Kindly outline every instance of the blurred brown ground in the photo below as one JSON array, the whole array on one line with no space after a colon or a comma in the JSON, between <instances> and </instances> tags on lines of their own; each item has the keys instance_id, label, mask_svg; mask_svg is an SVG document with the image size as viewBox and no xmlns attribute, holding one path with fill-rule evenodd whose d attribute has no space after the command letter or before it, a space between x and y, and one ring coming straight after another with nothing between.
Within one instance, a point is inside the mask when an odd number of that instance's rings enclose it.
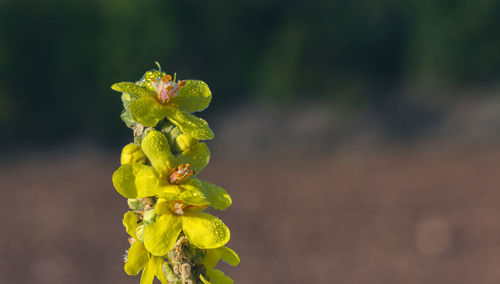
<instances>
[{"instance_id":1,"label":"blurred brown ground","mask_svg":"<svg viewBox=\"0 0 500 284\"><path fill-rule=\"evenodd\" d=\"M500 147L489 143L452 143L441 136L456 138L464 124L451 112L451 121L444 122L434 136L440 138L405 147L358 139L356 143L346 142L333 150L301 151L303 145L289 146L293 142L286 134L280 140L282 147L274 148L259 144L247 145L245 139L230 131L231 127L219 123L211 162L200 177L227 188L233 199L233 206L223 213L216 212L231 229L232 237L228 245L239 253L242 262L236 269L224 264L218 265L238 283L500 283ZM138 278L126 276L122 269L122 255L128 246L126 234L121 224L122 215L127 209L125 200L112 188L111 174L118 167L119 147L112 153L89 147L78 146L45 153L24 153L17 159L9 158L0 166L1 212L3 222L0 237L0 283L138 283ZM225 149L249 147L249 151L224 153L224 147L231 137L242 144L232 144ZM316 132L306 125L303 133L313 136L332 126L327 123ZM481 120L466 131L477 133ZM320 123L321 118L313 118L313 124ZM236 132L246 125L233 126ZM461 136L460 141L470 141Z\"/></svg>"}]
</instances>

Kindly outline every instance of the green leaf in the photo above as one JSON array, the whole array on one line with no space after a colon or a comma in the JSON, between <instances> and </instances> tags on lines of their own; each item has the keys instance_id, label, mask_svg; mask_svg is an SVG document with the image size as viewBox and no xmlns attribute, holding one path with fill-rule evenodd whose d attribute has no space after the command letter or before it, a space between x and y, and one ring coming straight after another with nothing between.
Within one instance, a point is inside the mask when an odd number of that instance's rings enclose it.
<instances>
[{"instance_id":1,"label":"green leaf","mask_svg":"<svg viewBox=\"0 0 500 284\"><path fill-rule=\"evenodd\" d=\"M201 189L213 208L219 210L224 210L228 208L232 204L232 200L227 191L220 187L211 183L202 180L198 180L201 184Z\"/></svg>"},{"instance_id":2,"label":"green leaf","mask_svg":"<svg viewBox=\"0 0 500 284\"><path fill-rule=\"evenodd\" d=\"M209 162L210 158L210 151L205 143L201 142L187 149L177 156L177 160L178 160L180 164L186 164L186 163L190 164L191 168L195 173L195 176L202 171L206 166Z\"/></svg>"},{"instance_id":3,"label":"green leaf","mask_svg":"<svg viewBox=\"0 0 500 284\"><path fill-rule=\"evenodd\" d=\"M161 187L165 184L157 175L152 167L145 165L133 163L134 164L126 164L119 167L114 173L112 179L115 189L123 196L127 198L141 198L155 195L161 191Z\"/></svg>"},{"instance_id":4,"label":"green leaf","mask_svg":"<svg viewBox=\"0 0 500 284\"><path fill-rule=\"evenodd\" d=\"M141 276L140 283L141 284L152 284L154 280L154 267L150 264L152 263L148 263L148 264L144 269Z\"/></svg>"},{"instance_id":5,"label":"green leaf","mask_svg":"<svg viewBox=\"0 0 500 284\"><path fill-rule=\"evenodd\" d=\"M226 225L219 219L209 214L201 212L196 211L192 212L187 212L182 216L182 229L189 241L194 245L202 249L207 249L216 248L224 245L230 240L230 232Z\"/></svg>"},{"instance_id":6,"label":"green leaf","mask_svg":"<svg viewBox=\"0 0 500 284\"><path fill-rule=\"evenodd\" d=\"M161 104L154 98L149 97L145 97L132 101L130 104L130 112L133 118L137 121L145 126L150 127L156 126L158 122L164 118L167 114L167 110L166 106Z\"/></svg>"},{"instance_id":7,"label":"green leaf","mask_svg":"<svg viewBox=\"0 0 500 284\"><path fill-rule=\"evenodd\" d=\"M231 278L226 275L221 271L217 269L212 270L206 272L207 275L210 279L211 282L215 284L233 284L234 282Z\"/></svg>"},{"instance_id":8,"label":"green leaf","mask_svg":"<svg viewBox=\"0 0 500 284\"><path fill-rule=\"evenodd\" d=\"M178 236L180 234L182 226L181 223L182 221L180 217L172 214L165 214L159 216L155 222L147 226L146 227L144 233L144 243L147 250L152 254L158 256L162 256L167 254L174 246Z\"/></svg>"},{"instance_id":9,"label":"green leaf","mask_svg":"<svg viewBox=\"0 0 500 284\"><path fill-rule=\"evenodd\" d=\"M180 128L182 132L190 136L199 140L210 140L214 138L214 134L208 125L206 121L193 115L178 109L172 108L167 108L167 118L174 124Z\"/></svg>"},{"instance_id":10,"label":"green leaf","mask_svg":"<svg viewBox=\"0 0 500 284\"><path fill-rule=\"evenodd\" d=\"M142 243L136 240L131 246L128 252L127 257L127 261L124 266L125 272L129 275L136 275L148 264L149 260L149 254Z\"/></svg>"},{"instance_id":11,"label":"green leaf","mask_svg":"<svg viewBox=\"0 0 500 284\"><path fill-rule=\"evenodd\" d=\"M192 112L201 111L207 108L210 103L212 96L211 92L208 86L205 82L197 80L186 80L186 84L180 88L176 96L172 100L169 104L178 108L186 112Z\"/></svg>"},{"instance_id":12,"label":"green leaf","mask_svg":"<svg viewBox=\"0 0 500 284\"><path fill-rule=\"evenodd\" d=\"M130 113L130 102L138 98L134 96L127 93L122 93L121 99L122 99L124 109L121 115L120 116L127 126L127 127L131 128L137 124L137 123L133 118Z\"/></svg>"},{"instance_id":13,"label":"green leaf","mask_svg":"<svg viewBox=\"0 0 500 284\"><path fill-rule=\"evenodd\" d=\"M136 214L130 211L129 211L124 214L124 215L122 223L126 229L126 232L132 237L136 240L138 239L136 234L136 230L138 226L139 219Z\"/></svg>"},{"instance_id":14,"label":"green leaf","mask_svg":"<svg viewBox=\"0 0 500 284\"><path fill-rule=\"evenodd\" d=\"M121 120L125 123L127 127L131 128L137 125L137 123L133 118L130 113L130 111L128 111L124 110L121 114L120 116Z\"/></svg>"},{"instance_id":15,"label":"green leaf","mask_svg":"<svg viewBox=\"0 0 500 284\"><path fill-rule=\"evenodd\" d=\"M141 145L142 149L150 161L152 165L159 174L163 176L171 175L171 170L177 166L178 162L172 153L170 149L169 143L166 137L162 132L156 131L151 131L143 140Z\"/></svg>"},{"instance_id":16,"label":"green leaf","mask_svg":"<svg viewBox=\"0 0 500 284\"><path fill-rule=\"evenodd\" d=\"M127 93L122 93L121 98L123 106L125 111L129 111L130 107L130 102L138 98L134 96Z\"/></svg>"},{"instance_id":17,"label":"green leaf","mask_svg":"<svg viewBox=\"0 0 500 284\"><path fill-rule=\"evenodd\" d=\"M119 82L121 83L116 83L111 86L112 89L116 91L131 94L139 98L148 97L153 97L153 99L156 95L156 92L147 89L136 85L135 83L129 82Z\"/></svg>"}]
</instances>

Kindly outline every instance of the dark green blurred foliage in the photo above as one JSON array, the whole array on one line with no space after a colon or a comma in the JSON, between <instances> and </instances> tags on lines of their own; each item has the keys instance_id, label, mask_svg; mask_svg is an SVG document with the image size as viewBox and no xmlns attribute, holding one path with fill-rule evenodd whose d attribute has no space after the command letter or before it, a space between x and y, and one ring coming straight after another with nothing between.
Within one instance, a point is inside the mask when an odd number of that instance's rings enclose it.
<instances>
[{"instance_id":1,"label":"dark green blurred foliage","mask_svg":"<svg viewBox=\"0 0 500 284\"><path fill-rule=\"evenodd\" d=\"M493 84L500 73L500 38L497 31L500 21L500 2L491 0L463 1L271 1L267 0L241 1L92 0L88 1L10 1L0 0L0 124L3 143L30 143L78 136L97 137L102 142L124 134L118 117L121 111L120 98L108 88L113 82L138 79L147 68L154 68L154 61L159 61L167 72L177 72L180 78L199 78L206 81L214 92L213 112L226 106L254 101L269 103L290 103L320 99L343 102L349 105L382 105L397 99L399 89L409 85L429 84L450 86L459 85Z\"/></svg>"}]
</instances>

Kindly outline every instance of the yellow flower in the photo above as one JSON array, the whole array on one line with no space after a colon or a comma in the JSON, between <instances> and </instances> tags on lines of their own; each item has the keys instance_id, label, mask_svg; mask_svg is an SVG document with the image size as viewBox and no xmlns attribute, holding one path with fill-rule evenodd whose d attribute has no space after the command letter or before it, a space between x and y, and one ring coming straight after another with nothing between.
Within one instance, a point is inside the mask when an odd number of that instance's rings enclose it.
<instances>
[{"instance_id":1,"label":"yellow flower","mask_svg":"<svg viewBox=\"0 0 500 284\"><path fill-rule=\"evenodd\" d=\"M139 219L135 213L129 211L124 215L123 222L127 232L131 237L128 241L132 244L126 254L124 268L125 272L129 275L136 275L142 271L141 280L141 284L152 283L155 276L163 283L168 283L162 270L162 266L165 261L160 257L151 255L146 249L138 234L138 233L143 225L139 223Z\"/></svg>"},{"instance_id":2,"label":"yellow flower","mask_svg":"<svg viewBox=\"0 0 500 284\"><path fill-rule=\"evenodd\" d=\"M165 118L178 127L184 133L199 140L210 140L214 138L214 134L206 121L191 114L193 112L198 112L203 110L208 107L212 97L211 91L205 82L197 80L184 80L176 82L171 76L157 70L146 72L142 80L136 83L130 82L122 82L111 85L113 90L132 95L131 100L126 111L130 113L131 117L136 121L147 127L153 127L157 125L159 121Z\"/></svg>"},{"instance_id":3,"label":"yellow flower","mask_svg":"<svg viewBox=\"0 0 500 284\"><path fill-rule=\"evenodd\" d=\"M174 193L181 193L187 190L196 190L201 192L212 207L219 210L223 210L231 205L231 198L224 189L208 182L196 178L195 176L202 171L209 161L210 157L210 153L205 143L201 142L181 152L177 157L172 154L168 141L164 134L158 131L152 131L143 139L140 153L135 149L135 156L142 157L142 152L151 165L145 164L145 159L130 159L130 146L125 146L122 156L122 161L128 161L117 169L113 175L113 184L118 192L126 198L140 198L152 196L156 196L161 193L167 192ZM123 155L127 157L123 159Z\"/></svg>"}]
</instances>

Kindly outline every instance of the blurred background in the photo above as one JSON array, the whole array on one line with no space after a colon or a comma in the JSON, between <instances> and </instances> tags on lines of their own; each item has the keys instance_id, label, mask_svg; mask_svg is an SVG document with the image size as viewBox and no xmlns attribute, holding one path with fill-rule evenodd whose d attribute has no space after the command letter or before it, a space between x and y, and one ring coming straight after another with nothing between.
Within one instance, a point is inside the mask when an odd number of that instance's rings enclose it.
<instances>
[{"instance_id":1,"label":"blurred background","mask_svg":"<svg viewBox=\"0 0 500 284\"><path fill-rule=\"evenodd\" d=\"M219 266L238 283L500 283L500 87L500 2L491 0L463 1L347 1L343 0L321 1L170 1L162 0L16 1L0 0L0 181L2 226L0 236L0 283L138 283L138 278L124 275L121 257L128 245L121 219L128 206L111 184L111 173L118 167L121 147L129 142L132 134L118 118L122 108L119 94L109 89L112 82L137 80L158 61L167 72L176 72L181 79L194 78L206 81L213 91L212 105L199 116L206 118L217 135L211 142L212 161L201 177L227 189L233 198L233 206L219 215L233 232L229 245L239 253L242 261L236 269L223 264Z\"/></svg>"}]
</instances>

